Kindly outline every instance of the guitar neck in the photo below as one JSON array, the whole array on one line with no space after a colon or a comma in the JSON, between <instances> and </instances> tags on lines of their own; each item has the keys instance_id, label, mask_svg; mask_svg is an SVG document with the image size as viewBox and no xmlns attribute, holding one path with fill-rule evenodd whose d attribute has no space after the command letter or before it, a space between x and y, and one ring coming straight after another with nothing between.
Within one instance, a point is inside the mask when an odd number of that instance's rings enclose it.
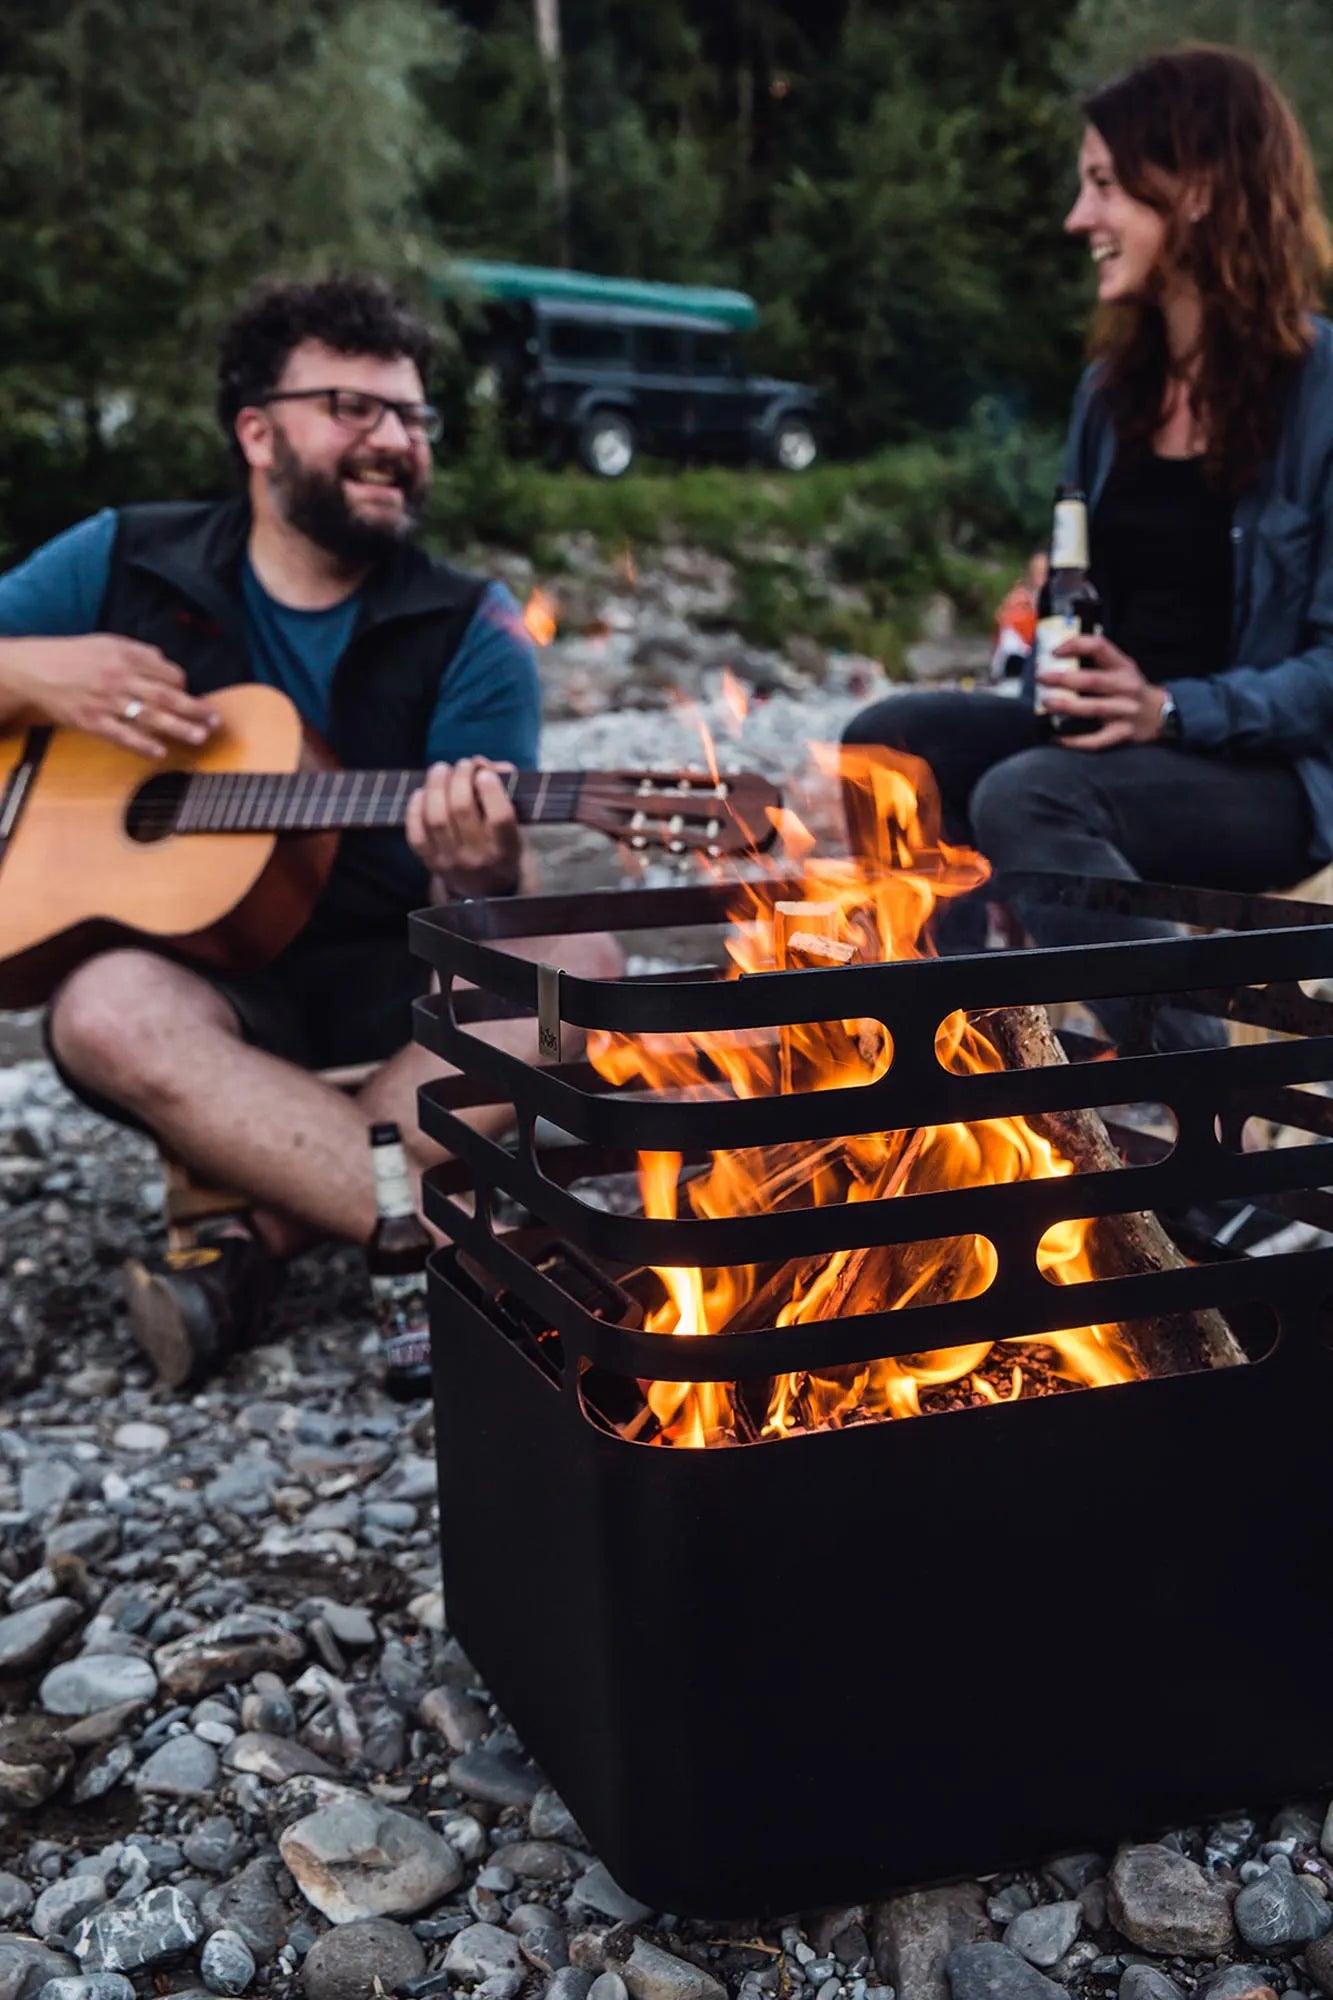
<instances>
[{"instance_id":1,"label":"guitar neck","mask_svg":"<svg viewBox=\"0 0 1333 2000\"><path fill-rule=\"evenodd\" d=\"M358 771L338 770L289 774L195 773L188 780L174 818L178 833L284 833L401 828L409 799L425 780L425 771ZM583 772L511 772L503 781L522 823L568 823L575 815L583 782Z\"/></svg>"}]
</instances>

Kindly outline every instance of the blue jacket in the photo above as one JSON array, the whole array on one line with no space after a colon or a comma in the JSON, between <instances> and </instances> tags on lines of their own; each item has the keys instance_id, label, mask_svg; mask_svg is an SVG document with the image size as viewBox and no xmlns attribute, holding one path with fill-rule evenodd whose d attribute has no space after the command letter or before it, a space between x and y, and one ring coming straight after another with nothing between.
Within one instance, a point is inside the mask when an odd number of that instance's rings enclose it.
<instances>
[{"instance_id":1,"label":"blue jacket","mask_svg":"<svg viewBox=\"0 0 1333 2000\"><path fill-rule=\"evenodd\" d=\"M1309 797L1315 828L1315 852L1321 860L1333 859L1333 324L1318 318L1313 345L1287 403L1276 448L1255 485L1239 497L1233 515L1233 620L1230 665L1217 675L1166 682L1177 706L1184 745L1206 751L1274 753L1292 759ZM1066 446L1065 478L1083 488L1094 510L1116 455L1115 429L1099 392L1096 365L1085 373L1076 398Z\"/></svg>"}]
</instances>

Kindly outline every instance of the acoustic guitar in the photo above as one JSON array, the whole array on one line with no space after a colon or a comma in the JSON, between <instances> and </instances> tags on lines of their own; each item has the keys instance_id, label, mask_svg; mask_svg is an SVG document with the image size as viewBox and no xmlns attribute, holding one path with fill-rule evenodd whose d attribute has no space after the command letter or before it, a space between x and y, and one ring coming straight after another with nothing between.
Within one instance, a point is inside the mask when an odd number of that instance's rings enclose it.
<instances>
[{"instance_id":1,"label":"acoustic guitar","mask_svg":"<svg viewBox=\"0 0 1333 2000\"><path fill-rule=\"evenodd\" d=\"M342 830L400 828L424 771L342 771L307 730L287 696L259 683L226 688L211 699L222 724L204 749L173 748L157 763L84 733L46 727L0 728L0 1009L37 1005L82 958L119 944L145 943L207 966L243 970L267 963L302 929L328 876ZM761 849L773 839L778 790L756 775L612 770L516 772L506 781L520 822L578 822L634 847L720 855Z\"/></svg>"}]
</instances>

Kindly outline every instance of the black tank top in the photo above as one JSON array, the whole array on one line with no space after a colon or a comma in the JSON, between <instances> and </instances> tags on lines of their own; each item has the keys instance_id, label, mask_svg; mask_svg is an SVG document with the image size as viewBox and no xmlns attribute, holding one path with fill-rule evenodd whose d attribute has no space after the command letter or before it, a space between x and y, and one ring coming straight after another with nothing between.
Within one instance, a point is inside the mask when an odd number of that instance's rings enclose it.
<instances>
[{"instance_id":1,"label":"black tank top","mask_svg":"<svg viewBox=\"0 0 1333 2000\"><path fill-rule=\"evenodd\" d=\"M1118 456L1093 514L1090 567L1103 603L1105 632L1138 666L1150 683L1222 672L1229 662L1232 606L1231 499L1206 482L1201 459L1168 459L1145 452Z\"/></svg>"}]
</instances>

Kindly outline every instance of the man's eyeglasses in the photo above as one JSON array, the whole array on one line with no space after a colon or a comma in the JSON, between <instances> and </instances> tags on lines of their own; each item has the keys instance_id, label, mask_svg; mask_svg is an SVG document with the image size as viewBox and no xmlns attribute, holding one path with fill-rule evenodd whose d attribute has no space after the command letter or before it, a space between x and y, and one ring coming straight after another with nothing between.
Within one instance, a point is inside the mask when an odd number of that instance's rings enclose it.
<instances>
[{"instance_id":1,"label":"man's eyeglasses","mask_svg":"<svg viewBox=\"0 0 1333 2000\"><path fill-rule=\"evenodd\" d=\"M287 400L323 400L334 421L367 438L377 430L390 411L395 415L409 437L433 443L442 435L443 419L438 409L427 403L399 401L361 391L335 388L311 388L299 390L271 392L259 400L265 405Z\"/></svg>"}]
</instances>

